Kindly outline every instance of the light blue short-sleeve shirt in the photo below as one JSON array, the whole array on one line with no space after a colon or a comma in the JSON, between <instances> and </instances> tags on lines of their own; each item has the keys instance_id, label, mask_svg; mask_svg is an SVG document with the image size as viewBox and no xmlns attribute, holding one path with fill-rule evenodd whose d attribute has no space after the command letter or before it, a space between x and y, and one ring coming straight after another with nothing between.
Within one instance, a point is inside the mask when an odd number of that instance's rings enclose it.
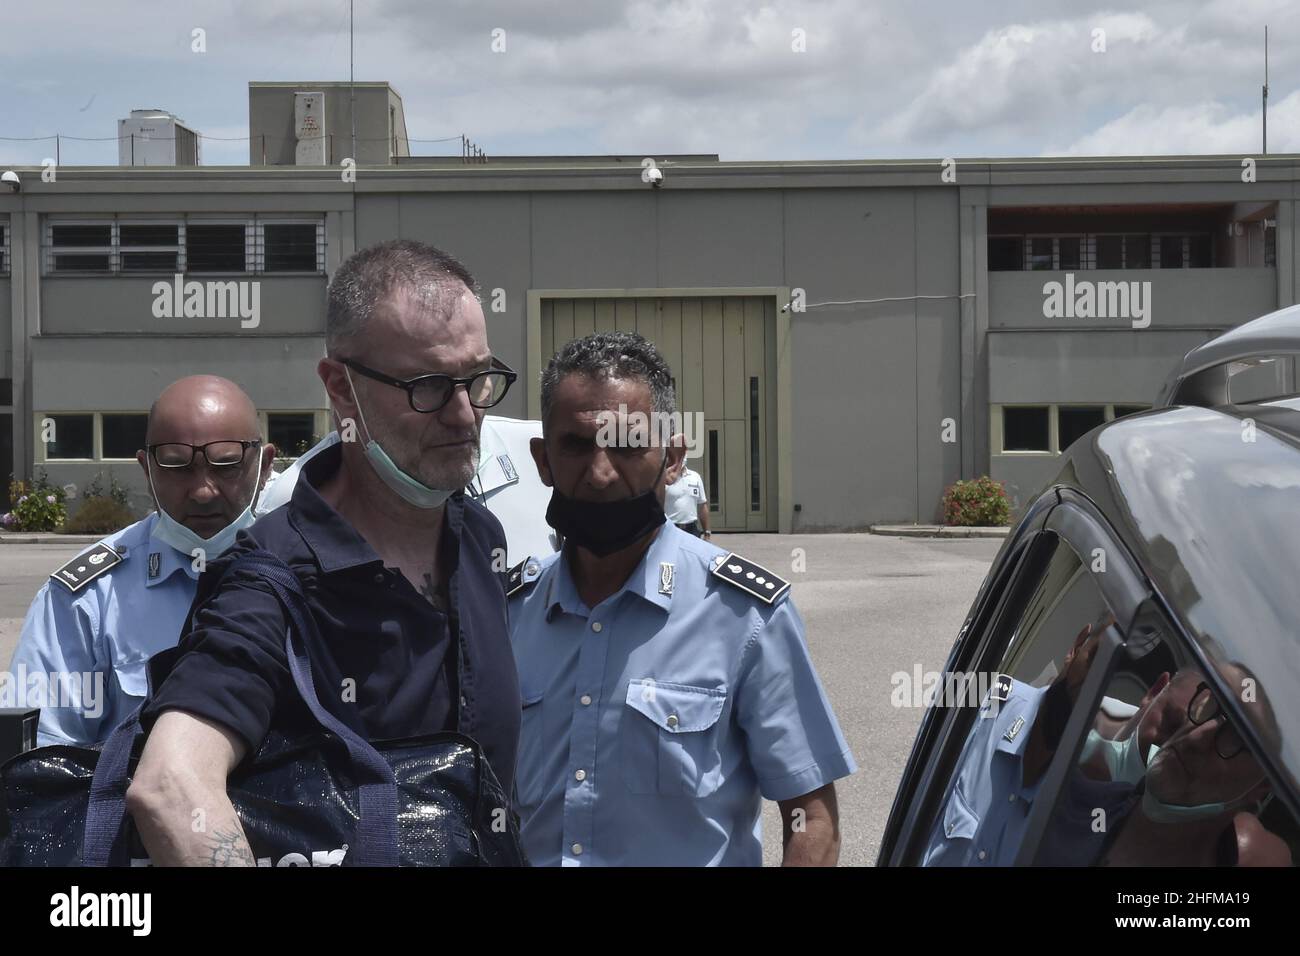
<instances>
[{"instance_id":1,"label":"light blue short-sleeve shirt","mask_svg":"<svg viewBox=\"0 0 1300 956\"><path fill-rule=\"evenodd\" d=\"M151 536L157 516L152 514L87 548L83 565L72 561L43 584L29 608L7 677L0 675L0 696L13 699L7 706L41 707L37 745L100 743L142 701L148 692L146 664L151 656L176 644L196 591L198 575L190 556ZM113 549L122 560L109 559L102 571L90 567L89 557L102 556L104 544Z\"/></svg>"},{"instance_id":2,"label":"light blue short-sleeve shirt","mask_svg":"<svg viewBox=\"0 0 1300 956\"><path fill-rule=\"evenodd\" d=\"M712 572L727 553L666 523L623 588L592 609L580 599L562 553L530 561L511 603L511 636L520 675L523 715L516 781L525 847L534 865L761 865L761 798L779 801L802 796L855 771L856 766L810 659L802 621L786 590L770 604ZM758 591L771 584L758 569Z\"/></svg>"}]
</instances>

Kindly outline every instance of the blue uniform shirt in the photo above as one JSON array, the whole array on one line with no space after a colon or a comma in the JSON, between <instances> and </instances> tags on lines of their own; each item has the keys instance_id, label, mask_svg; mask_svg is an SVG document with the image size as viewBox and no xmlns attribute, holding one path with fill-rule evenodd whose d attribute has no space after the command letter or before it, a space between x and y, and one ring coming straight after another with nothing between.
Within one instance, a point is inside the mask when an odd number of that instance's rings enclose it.
<instances>
[{"instance_id":1,"label":"blue uniform shirt","mask_svg":"<svg viewBox=\"0 0 1300 956\"><path fill-rule=\"evenodd\" d=\"M93 552L103 544L113 548L123 558L73 592L61 579L47 581L39 590L27 614L10 669L15 690L27 691L26 704L41 707L37 745L103 742L121 720L135 709L147 693L146 663L153 654L176 645L195 593L197 576L190 556L150 536L158 515L151 515L106 538L83 554ZM35 700L37 686L44 700ZM60 676L76 674L76 681Z\"/></svg>"},{"instance_id":2,"label":"blue uniform shirt","mask_svg":"<svg viewBox=\"0 0 1300 956\"><path fill-rule=\"evenodd\" d=\"M1013 679L1007 699L998 703L994 712L992 699L985 700L961 755L957 772L923 858L924 866L1013 866L1041 779L1026 787L1023 783L1023 757L1046 688L1035 688Z\"/></svg>"},{"instance_id":3,"label":"blue uniform shirt","mask_svg":"<svg viewBox=\"0 0 1300 956\"><path fill-rule=\"evenodd\" d=\"M524 705L517 784L525 847L534 865L761 865L761 798L784 800L804 795L854 771L856 767L809 657L800 616L786 593L770 605L710 572L723 551L666 523L623 588L592 609L582 603L561 552L531 563L511 603L511 633Z\"/></svg>"}]
</instances>

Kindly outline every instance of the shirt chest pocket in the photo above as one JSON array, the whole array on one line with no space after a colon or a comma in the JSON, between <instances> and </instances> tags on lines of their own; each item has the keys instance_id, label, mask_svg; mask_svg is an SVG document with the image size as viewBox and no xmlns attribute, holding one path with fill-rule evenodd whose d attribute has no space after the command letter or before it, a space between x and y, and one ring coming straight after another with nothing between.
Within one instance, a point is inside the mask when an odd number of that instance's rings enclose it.
<instances>
[{"instance_id":1,"label":"shirt chest pocket","mask_svg":"<svg viewBox=\"0 0 1300 956\"><path fill-rule=\"evenodd\" d=\"M669 796L704 797L714 792L721 782L720 717L728 696L725 688L709 688L658 681L647 678L629 681L621 727L621 751L625 783L632 793Z\"/></svg>"}]
</instances>

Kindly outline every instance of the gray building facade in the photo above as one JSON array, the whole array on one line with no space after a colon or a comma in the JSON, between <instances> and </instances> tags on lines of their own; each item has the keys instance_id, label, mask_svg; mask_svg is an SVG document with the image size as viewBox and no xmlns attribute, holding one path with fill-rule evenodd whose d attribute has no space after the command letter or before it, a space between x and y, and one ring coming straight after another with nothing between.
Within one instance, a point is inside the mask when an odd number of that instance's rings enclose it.
<instances>
[{"instance_id":1,"label":"gray building facade","mask_svg":"<svg viewBox=\"0 0 1300 956\"><path fill-rule=\"evenodd\" d=\"M650 336L670 358L713 502L715 528L772 532L857 530L879 522L935 522L946 485L984 473L1005 481L1018 506L1051 478L1067 443L1100 421L1150 405L1165 374L1187 350L1225 329L1296 300L1296 159L1291 156L1256 157L1247 177L1240 157L751 163L664 155L653 158L663 182L651 185L636 158L490 158L485 164L414 157L357 167L355 177L329 167L63 168L47 183L38 168L20 168L22 190L0 193L1 402L14 474L84 484L110 468L147 505L133 452L145 413L162 387L183 375L211 371L239 381L262 410L269 437L292 450L330 427L314 363L323 352L323 303L328 276L352 251L395 236L429 241L458 255L477 276L494 351L522 377L498 411L512 417L537 417L539 369L562 342L596 328L634 328Z\"/></svg>"}]
</instances>

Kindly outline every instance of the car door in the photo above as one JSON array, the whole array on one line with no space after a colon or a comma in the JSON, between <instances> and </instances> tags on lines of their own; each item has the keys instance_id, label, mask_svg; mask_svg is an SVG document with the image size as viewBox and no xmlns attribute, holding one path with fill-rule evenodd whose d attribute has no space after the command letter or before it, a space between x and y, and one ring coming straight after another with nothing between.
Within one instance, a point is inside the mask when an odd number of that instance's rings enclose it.
<instances>
[{"instance_id":1,"label":"car door","mask_svg":"<svg viewBox=\"0 0 1300 956\"><path fill-rule=\"evenodd\" d=\"M1121 641L1120 629L1131 621L1148 591L1133 561L1091 503L1066 489L1055 489L1039 499L999 558L948 661L947 669L991 690L977 701L941 702L927 713L902 782L882 844L880 863L890 865L1007 865L1016 861L1031 822L1043 829L1038 793L1046 784L1085 683L1098 660L1109 661Z\"/></svg>"}]
</instances>

